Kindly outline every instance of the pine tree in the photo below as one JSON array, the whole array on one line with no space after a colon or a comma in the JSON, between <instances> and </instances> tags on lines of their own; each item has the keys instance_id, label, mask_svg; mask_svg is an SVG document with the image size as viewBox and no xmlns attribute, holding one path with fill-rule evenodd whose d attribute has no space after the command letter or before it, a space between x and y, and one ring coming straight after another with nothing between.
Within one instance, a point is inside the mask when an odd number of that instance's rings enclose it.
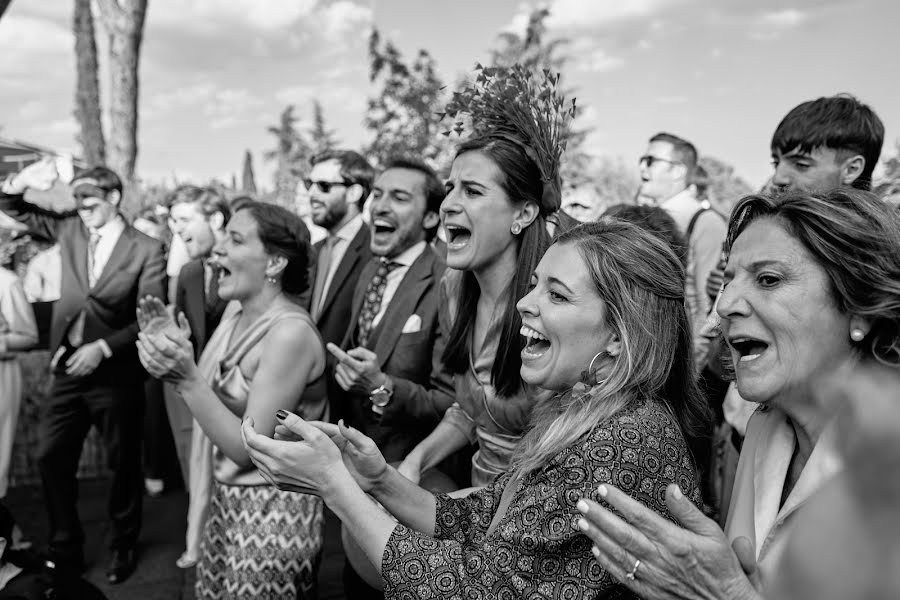
<instances>
[{"instance_id":1,"label":"pine tree","mask_svg":"<svg viewBox=\"0 0 900 600\"><path fill-rule=\"evenodd\" d=\"M338 144L336 139L334 130L327 128L321 103L317 99L313 103L313 124L310 134L312 150L316 154L328 150L334 149Z\"/></svg>"},{"instance_id":2,"label":"pine tree","mask_svg":"<svg viewBox=\"0 0 900 600\"><path fill-rule=\"evenodd\" d=\"M255 195L257 192L253 167L252 156L250 150L246 150L245 152L241 183L241 191L246 194L251 195Z\"/></svg>"},{"instance_id":3,"label":"pine tree","mask_svg":"<svg viewBox=\"0 0 900 600\"><path fill-rule=\"evenodd\" d=\"M374 137L366 151L377 164L382 164L392 156L403 155L418 158L430 163L436 168L440 168L447 157L451 145L441 134L446 127L441 124L441 115L445 98L442 90L445 85L438 74L435 59L425 50L420 50L413 62L407 63L391 41L382 42L380 35L375 29L369 39L370 82L379 81L381 86L378 95L369 99L365 124Z\"/></svg>"},{"instance_id":4,"label":"pine tree","mask_svg":"<svg viewBox=\"0 0 900 600\"><path fill-rule=\"evenodd\" d=\"M289 105L282 111L278 125L268 127L267 131L275 136L277 140L276 148L263 154L266 160L277 160L277 165L275 175L275 198L276 203L288 208L293 206L296 187L299 182L308 169L309 159L312 155L312 150L308 141L302 136L297 127L298 118L294 114L294 105Z\"/></svg>"}]
</instances>

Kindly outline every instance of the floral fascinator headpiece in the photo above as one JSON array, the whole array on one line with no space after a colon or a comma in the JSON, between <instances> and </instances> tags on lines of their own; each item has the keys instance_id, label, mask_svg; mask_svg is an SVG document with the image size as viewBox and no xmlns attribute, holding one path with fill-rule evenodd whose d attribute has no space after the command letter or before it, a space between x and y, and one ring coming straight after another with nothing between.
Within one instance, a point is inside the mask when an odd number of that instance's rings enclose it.
<instances>
[{"instance_id":1,"label":"floral fascinator headpiece","mask_svg":"<svg viewBox=\"0 0 900 600\"><path fill-rule=\"evenodd\" d=\"M469 115L474 136L503 139L519 146L539 168L543 184L541 212L546 215L559 210L561 202L560 160L565 149L568 125L575 115L575 99L567 101L559 89L560 76L545 69L538 75L518 64L508 67L485 67L478 63L474 81L466 89L454 93L442 116L455 119L454 127L443 134L448 136L452 132L462 135L466 128L462 115Z\"/></svg>"}]
</instances>

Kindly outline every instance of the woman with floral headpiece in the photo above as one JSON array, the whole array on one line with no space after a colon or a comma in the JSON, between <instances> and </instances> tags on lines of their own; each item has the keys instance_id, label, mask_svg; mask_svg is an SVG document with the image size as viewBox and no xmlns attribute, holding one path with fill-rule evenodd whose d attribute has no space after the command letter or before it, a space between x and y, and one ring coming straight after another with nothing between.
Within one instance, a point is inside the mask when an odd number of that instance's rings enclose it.
<instances>
[{"instance_id":1,"label":"woman with floral headpiece","mask_svg":"<svg viewBox=\"0 0 900 600\"><path fill-rule=\"evenodd\" d=\"M430 494L387 465L372 439L342 424L309 423L289 413L278 415L282 426L303 441L274 440L254 432L252 421L242 424L248 453L260 472L280 488L319 494L336 514L370 561L379 566L386 598L513 597L576 598L620 597L623 590L593 558L590 540L578 530L580 496L595 498L599 485L617 483L638 501L664 517L669 517L664 499L667 486L677 484L687 497L699 502L698 478L689 443L705 429L706 417L691 363L691 343L683 296L684 269L667 244L635 225L619 221L606 220L577 227L559 236L529 276L529 292L516 305L527 342L520 352L522 381L551 392L534 406L527 432L513 452L510 469L487 486L461 498ZM399 521L392 520L366 493Z\"/></svg>"}]
</instances>

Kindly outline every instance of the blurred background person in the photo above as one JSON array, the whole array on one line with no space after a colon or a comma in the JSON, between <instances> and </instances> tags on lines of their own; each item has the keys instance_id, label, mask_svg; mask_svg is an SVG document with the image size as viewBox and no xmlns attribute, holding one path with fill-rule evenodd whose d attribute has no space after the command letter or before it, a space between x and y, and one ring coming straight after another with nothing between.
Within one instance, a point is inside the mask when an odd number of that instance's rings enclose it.
<instances>
[{"instance_id":1,"label":"blurred background person","mask_svg":"<svg viewBox=\"0 0 900 600\"><path fill-rule=\"evenodd\" d=\"M562 196L562 210L577 221L582 223L597 221L607 208L608 204L597 187L588 182L583 182L573 186L565 186Z\"/></svg>"},{"instance_id":2,"label":"blurred background person","mask_svg":"<svg viewBox=\"0 0 900 600\"><path fill-rule=\"evenodd\" d=\"M16 354L38 344L38 331L33 312L16 274L6 268L9 257L2 252L3 244L0 238L0 499L6 497L11 460L23 390L22 374Z\"/></svg>"}]
</instances>

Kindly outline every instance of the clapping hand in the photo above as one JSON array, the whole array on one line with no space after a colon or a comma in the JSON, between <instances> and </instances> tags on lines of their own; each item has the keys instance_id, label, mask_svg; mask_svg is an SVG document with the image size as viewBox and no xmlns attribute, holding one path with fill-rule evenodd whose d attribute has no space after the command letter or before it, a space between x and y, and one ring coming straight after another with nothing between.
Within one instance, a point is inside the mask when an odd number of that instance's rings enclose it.
<instances>
[{"instance_id":1,"label":"clapping hand","mask_svg":"<svg viewBox=\"0 0 900 600\"><path fill-rule=\"evenodd\" d=\"M388 466L373 440L356 430L345 426L341 420L337 425L320 422L307 422L293 413L287 413L275 429L275 440L255 433L250 419L241 424L244 443L250 457L265 479L280 489L300 491L322 495L327 491L335 476L341 470L347 471L364 491L369 491L380 481L387 471Z\"/></svg>"},{"instance_id":2,"label":"clapping hand","mask_svg":"<svg viewBox=\"0 0 900 600\"><path fill-rule=\"evenodd\" d=\"M177 325L172 313L156 298L148 297L140 300L137 315L140 328L137 344L139 359L144 367L153 377L175 383L185 380L196 373L193 348L190 342L190 328L183 314L179 312Z\"/></svg>"},{"instance_id":3,"label":"clapping hand","mask_svg":"<svg viewBox=\"0 0 900 600\"><path fill-rule=\"evenodd\" d=\"M136 315L141 332L147 335L164 335L173 340L182 337L190 338L191 332L190 327L183 313L179 313L176 320L173 306L166 307L161 300L153 296L147 296L139 300Z\"/></svg>"}]
</instances>

